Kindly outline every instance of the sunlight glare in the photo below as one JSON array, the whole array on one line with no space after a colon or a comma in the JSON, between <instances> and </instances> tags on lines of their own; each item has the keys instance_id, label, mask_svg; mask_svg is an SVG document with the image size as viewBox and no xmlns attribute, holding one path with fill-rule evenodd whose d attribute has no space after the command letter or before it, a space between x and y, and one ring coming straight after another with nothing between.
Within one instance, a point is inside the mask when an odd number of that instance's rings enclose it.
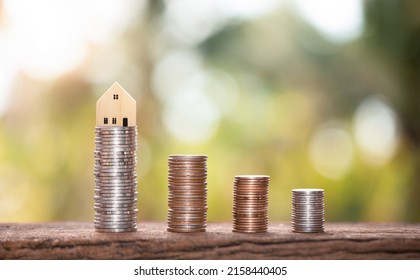
<instances>
[{"instance_id":1,"label":"sunlight glare","mask_svg":"<svg viewBox=\"0 0 420 280\"><path fill-rule=\"evenodd\" d=\"M355 38L361 34L363 22L363 9L361 0L342 0L338 1L334 0L297 0L295 3L300 14L310 23L329 38L337 42L347 41Z\"/></svg>"}]
</instances>

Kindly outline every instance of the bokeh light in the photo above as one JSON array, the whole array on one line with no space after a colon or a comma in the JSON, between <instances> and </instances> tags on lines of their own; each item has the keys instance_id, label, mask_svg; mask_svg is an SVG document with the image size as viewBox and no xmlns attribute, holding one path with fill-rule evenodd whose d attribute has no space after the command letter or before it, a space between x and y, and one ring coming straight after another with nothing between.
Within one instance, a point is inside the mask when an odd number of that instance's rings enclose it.
<instances>
[{"instance_id":1,"label":"bokeh light","mask_svg":"<svg viewBox=\"0 0 420 280\"><path fill-rule=\"evenodd\" d=\"M355 138L362 151L364 159L369 163L379 165L387 163L394 155L398 146L398 137L397 122L395 114L389 106L378 98L370 97L361 104L357 109L354 119Z\"/></svg>"},{"instance_id":2,"label":"bokeh light","mask_svg":"<svg viewBox=\"0 0 420 280\"><path fill-rule=\"evenodd\" d=\"M418 97L420 71L418 45L419 11L411 1L375 0L370 1L294 0L233 1L155 0L74 0L51 0L29 1L0 0L0 221L25 222L64 220L92 220L94 187L93 168L95 102L113 82L119 82L137 101L138 131L139 219L165 221L167 212L167 159L169 154L196 153L208 155L208 221L230 221L231 217L233 177L239 174L266 174L271 176L269 191L269 219L275 221L290 220L290 190L294 187L324 188L326 192L326 218L330 221L420 221L419 160L420 135Z\"/></svg>"},{"instance_id":3,"label":"bokeh light","mask_svg":"<svg viewBox=\"0 0 420 280\"><path fill-rule=\"evenodd\" d=\"M313 136L312 136L309 148L309 153L312 161L317 171L325 177L333 179L338 179L340 178L350 171L353 157L353 143L350 134L338 124L332 122L316 130Z\"/></svg>"},{"instance_id":4,"label":"bokeh light","mask_svg":"<svg viewBox=\"0 0 420 280\"><path fill-rule=\"evenodd\" d=\"M363 19L362 0L344 0L340 1L328 0L297 0L296 5L298 10L303 16L307 20L316 28L330 38L339 42L353 39L360 35L362 31Z\"/></svg>"}]
</instances>

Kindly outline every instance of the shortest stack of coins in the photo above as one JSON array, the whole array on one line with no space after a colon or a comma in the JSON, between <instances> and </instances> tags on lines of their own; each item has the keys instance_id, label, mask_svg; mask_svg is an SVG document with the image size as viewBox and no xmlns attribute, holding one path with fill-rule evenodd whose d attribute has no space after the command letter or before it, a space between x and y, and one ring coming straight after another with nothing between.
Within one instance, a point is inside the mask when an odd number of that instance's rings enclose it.
<instances>
[{"instance_id":1,"label":"shortest stack of coins","mask_svg":"<svg viewBox=\"0 0 420 280\"><path fill-rule=\"evenodd\" d=\"M207 155L170 155L168 161L169 172L168 175L168 186L169 190L168 201L168 231L184 233L201 232L205 231L206 227L207 207Z\"/></svg>"},{"instance_id":2,"label":"shortest stack of coins","mask_svg":"<svg viewBox=\"0 0 420 280\"><path fill-rule=\"evenodd\" d=\"M233 231L236 232L249 233L266 232L268 227L268 186L270 177L263 175L254 175L250 176L247 175L243 176L235 176L234 186L233 217Z\"/></svg>"},{"instance_id":3,"label":"shortest stack of coins","mask_svg":"<svg viewBox=\"0 0 420 280\"><path fill-rule=\"evenodd\" d=\"M324 189L292 189L292 228L293 232L306 233L317 233L324 232Z\"/></svg>"},{"instance_id":4,"label":"shortest stack of coins","mask_svg":"<svg viewBox=\"0 0 420 280\"><path fill-rule=\"evenodd\" d=\"M94 223L96 231L101 232L131 232L137 230L137 193L136 160L137 138L137 126L125 127L112 126L108 127L102 126L95 129L96 135L95 144L96 142L95 157L95 167L94 171L96 184L95 191L95 219Z\"/></svg>"}]
</instances>

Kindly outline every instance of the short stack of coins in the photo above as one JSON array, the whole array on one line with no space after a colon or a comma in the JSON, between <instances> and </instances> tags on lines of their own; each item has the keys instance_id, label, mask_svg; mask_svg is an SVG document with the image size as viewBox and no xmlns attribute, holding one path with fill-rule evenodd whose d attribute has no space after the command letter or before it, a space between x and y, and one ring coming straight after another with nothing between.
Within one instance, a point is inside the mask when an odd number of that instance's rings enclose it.
<instances>
[{"instance_id":1,"label":"short stack of coins","mask_svg":"<svg viewBox=\"0 0 420 280\"><path fill-rule=\"evenodd\" d=\"M302 233L319 233L324 232L324 189L292 189L292 231Z\"/></svg>"},{"instance_id":2,"label":"short stack of coins","mask_svg":"<svg viewBox=\"0 0 420 280\"><path fill-rule=\"evenodd\" d=\"M206 228L207 206L207 155L170 155L168 161L169 172L168 175L168 231L182 233L203 232Z\"/></svg>"},{"instance_id":3,"label":"short stack of coins","mask_svg":"<svg viewBox=\"0 0 420 280\"><path fill-rule=\"evenodd\" d=\"M95 219L94 224L97 232L132 232L137 230L137 186L136 163L137 139L137 127L133 126L125 127L121 126L95 127L95 132L96 136L95 141L96 146L94 154L95 162L95 167L94 171L95 179Z\"/></svg>"},{"instance_id":4,"label":"short stack of coins","mask_svg":"<svg viewBox=\"0 0 420 280\"><path fill-rule=\"evenodd\" d=\"M233 231L236 232L249 233L266 232L268 227L268 194L269 176L261 175L246 175L242 176L235 176L234 184L233 205Z\"/></svg>"}]
</instances>

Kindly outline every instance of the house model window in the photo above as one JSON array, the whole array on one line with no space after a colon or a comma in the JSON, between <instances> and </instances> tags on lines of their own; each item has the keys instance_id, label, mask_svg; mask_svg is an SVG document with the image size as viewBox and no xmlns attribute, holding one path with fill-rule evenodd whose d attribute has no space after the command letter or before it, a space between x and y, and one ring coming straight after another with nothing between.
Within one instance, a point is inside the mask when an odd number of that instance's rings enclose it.
<instances>
[{"instance_id":1,"label":"house model window","mask_svg":"<svg viewBox=\"0 0 420 280\"><path fill-rule=\"evenodd\" d=\"M114 83L96 103L96 126L136 126L136 102L118 83Z\"/></svg>"}]
</instances>

